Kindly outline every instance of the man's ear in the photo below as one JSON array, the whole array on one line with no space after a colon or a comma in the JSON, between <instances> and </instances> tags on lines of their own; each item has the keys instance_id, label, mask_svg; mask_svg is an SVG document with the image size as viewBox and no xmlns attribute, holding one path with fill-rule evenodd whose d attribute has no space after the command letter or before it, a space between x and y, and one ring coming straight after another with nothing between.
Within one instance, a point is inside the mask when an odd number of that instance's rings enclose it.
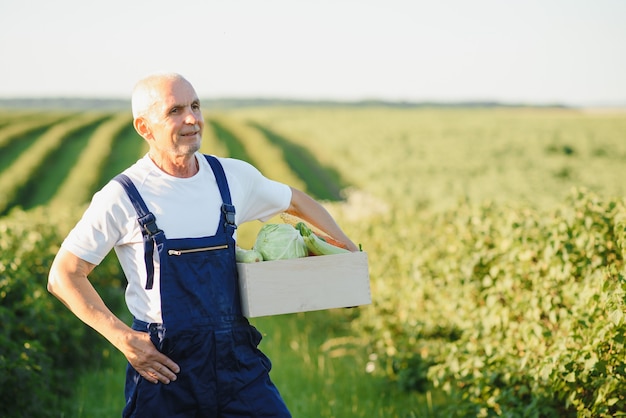
<instances>
[{"instance_id":1,"label":"man's ear","mask_svg":"<svg viewBox=\"0 0 626 418\"><path fill-rule=\"evenodd\" d=\"M133 123L134 127L138 134L144 138L146 140L152 139L152 133L150 128L147 122L146 121L143 117L139 117L135 119L134 119Z\"/></svg>"}]
</instances>

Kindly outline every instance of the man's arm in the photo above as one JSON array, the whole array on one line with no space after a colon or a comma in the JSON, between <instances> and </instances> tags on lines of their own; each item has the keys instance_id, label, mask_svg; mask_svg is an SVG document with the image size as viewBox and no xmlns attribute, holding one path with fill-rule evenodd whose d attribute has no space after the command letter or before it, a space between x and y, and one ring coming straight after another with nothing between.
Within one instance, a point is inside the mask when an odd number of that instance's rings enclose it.
<instances>
[{"instance_id":1,"label":"man's arm","mask_svg":"<svg viewBox=\"0 0 626 418\"><path fill-rule=\"evenodd\" d=\"M176 379L176 373L180 371L178 365L157 350L146 333L133 330L111 312L93 286L87 277L96 266L62 248L56 256L51 268L48 280L48 290L68 307L77 317L100 333L125 355L131 365L141 376L154 383L160 382L166 384Z\"/></svg>"},{"instance_id":2,"label":"man's arm","mask_svg":"<svg viewBox=\"0 0 626 418\"><path fill-rule=\"evenodd\" d=\"M358 247L348 238L326 209L320 204L308 195L301 191L292 187L292 196L290 205L286 212L308 222L333 238L345 244L347 249L351 251L358 251Z\"/></svg>"}]
</instances>

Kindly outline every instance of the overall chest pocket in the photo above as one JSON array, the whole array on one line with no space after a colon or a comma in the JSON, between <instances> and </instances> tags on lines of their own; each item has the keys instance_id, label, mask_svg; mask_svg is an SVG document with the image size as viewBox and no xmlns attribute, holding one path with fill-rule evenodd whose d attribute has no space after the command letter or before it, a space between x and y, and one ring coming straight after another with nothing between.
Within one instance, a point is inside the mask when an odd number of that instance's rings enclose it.
<instances>
[{"instance_id":1,"label":"overall chest pocket","mask_svg":"<svg viewBox=\"0 0 626 418\"><path fill-rule=\"evenodd\" d=\"M173 256L179 256L187 254L195 254L219 250L225 250L229 248L228 244L222 244L218 245L206 246L196 248L182 249L168 249L168 255Z\"/></svg>"}]
</instances>

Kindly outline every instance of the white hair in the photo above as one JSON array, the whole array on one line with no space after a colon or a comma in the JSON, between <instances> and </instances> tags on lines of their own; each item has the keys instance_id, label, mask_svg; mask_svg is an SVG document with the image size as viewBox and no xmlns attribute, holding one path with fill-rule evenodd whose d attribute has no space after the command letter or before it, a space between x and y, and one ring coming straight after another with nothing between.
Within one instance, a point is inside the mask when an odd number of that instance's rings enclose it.
<instances>
[{"instance_id":1,"label":"white hair","mask_svg":"<svg viewBox=\"0 0 626 418\"><path fill-rule=\"evenodd\" d=\"M149 74L137 82L132 92L131 103L133 118L143 117L147 114L160 98L157 87L162 81L172 81L181 80L188 81L181 75L174 72L165 72L162 71Z\"/></svg>"}]
</instances>

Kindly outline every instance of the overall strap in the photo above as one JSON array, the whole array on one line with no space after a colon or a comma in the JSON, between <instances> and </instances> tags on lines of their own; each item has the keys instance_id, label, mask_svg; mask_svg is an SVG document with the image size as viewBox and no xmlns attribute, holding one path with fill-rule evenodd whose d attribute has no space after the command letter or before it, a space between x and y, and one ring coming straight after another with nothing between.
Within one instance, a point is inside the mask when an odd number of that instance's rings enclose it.
<instances>
[{"instance_id":1,"label":"overall strap","mask_svg":"<svg viewBox=\"0 0 626 418\"><path fill-rule=\"evenodd\" d=\"M155 216L148 209L144 201L133 183L127 175L119 174L113 179L120 183L123 187L131 201L134 207L138 217L138 221L143 236L144 244L144 257L147 273L146 290L152 289L154 280L154 266L153 262L154 246L164 243L165 237L164 232L157 227Z\"/></svg>"},{"instance_id":2,"label":"overall strap","mask_svg":"<svg viewBox=\"0 0 626 418\"><path fill-rule=\"evenodd\" d=\"M223 203L221 209L221 222L224 227L224 231L231 235L237 227L235 223L235 208L232 204L231 197L226 177L222 166L218 159L209 155L204 155L212 169L216 179Z\"/></svg>"}]
</instances>

